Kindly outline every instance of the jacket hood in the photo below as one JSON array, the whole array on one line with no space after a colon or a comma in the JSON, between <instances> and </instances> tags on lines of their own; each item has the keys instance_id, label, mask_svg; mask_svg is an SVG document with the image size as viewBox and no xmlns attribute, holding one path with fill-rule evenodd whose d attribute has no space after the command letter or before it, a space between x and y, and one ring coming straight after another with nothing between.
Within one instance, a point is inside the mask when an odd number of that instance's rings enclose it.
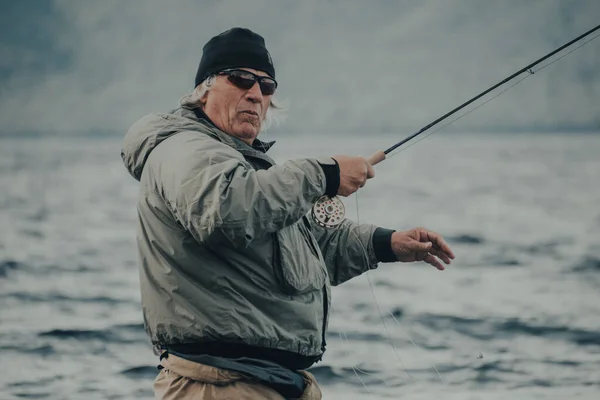
<instances>
[{"instance_id":1,"label":"jacket hood","mask_svg":"<svg viewBox=\"0 0 600 400\"><path fill-rule=\"evenodd\" d=\"M140 180L144 166L151 152L164 140L182 131L197 131L207 133L207 130L220 140L238 149L247 147L242 141L220 132L202 113L185 108L181 108L172 113L151 113L141 118L130 127L125 136L121 152L121 157L128 171L136 180ZM256 139L251 147L255 150L264 153L274 145L276 141L264 142Z\"/></svg>"},{"instance_id":2,"label":"jacket hood","mask_svg":"<svg viewBox=\"0 0 600 400\"><path fill-rule=\"evenodd\" d=\"M161 142L178 133L184 131L197 131L206 126L199 120L184 116L180 110L175 113L152 113L143 117L132 125L127 132L124 139L121 152L121 157L128 171L135 179L139 181L145 164L150 154ZM194 115L192 111L188 110L181 110L186 114Z\"/></svg>"}]
</instances>

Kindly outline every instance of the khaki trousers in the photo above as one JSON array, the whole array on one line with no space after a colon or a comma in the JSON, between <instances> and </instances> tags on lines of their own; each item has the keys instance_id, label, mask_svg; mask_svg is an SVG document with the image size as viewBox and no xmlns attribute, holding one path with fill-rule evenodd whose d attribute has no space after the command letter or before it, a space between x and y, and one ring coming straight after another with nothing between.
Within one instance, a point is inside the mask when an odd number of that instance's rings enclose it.
<instances>
[{"instance_id":1,"label":"khaki trousers","mask_svg":"<svg viewBox=\"0 0 600 400\"><path fill-rule=\"evenodd\" d=\"M274 390L262 384L251 377L241 373L217 368L189 361L173 355L169 353L168 357L162 359L160 364L164 367L154 381L154 391L156 399L167 400L282 400L287 400ZM299 400L322 400L322 394L313 375L306 371L299 371L304 377L306 384L306 390Z\"/></svg>"}]
</instances>

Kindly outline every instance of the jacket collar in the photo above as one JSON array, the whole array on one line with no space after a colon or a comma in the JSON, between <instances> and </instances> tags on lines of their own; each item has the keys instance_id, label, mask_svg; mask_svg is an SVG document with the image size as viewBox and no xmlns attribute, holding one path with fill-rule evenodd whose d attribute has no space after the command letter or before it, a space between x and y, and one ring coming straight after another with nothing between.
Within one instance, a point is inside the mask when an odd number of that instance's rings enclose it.
<instances>
[{"instance_id":1,"label":"jacket collar","mask_svg":"<svg viewBox=\"0 0 600 400\"><path fill-rule=\"evenodd\" d=\"M255 139L251 146L237 138L233 136L229 135L217 128L203 111L197 108L193 109L185 107L181 107L175 110L174 112L184 117L192 119L204 125L208 128L217 136L219 140L229 145L244 155L251 156L265 160L274 165L275 161L265 153L276 143L275 141L265 142L258 139Z\"/></svg>"},{"instance_id":2,"label":"jacket collar","mask_svg":"<svg viewBox=\"0 0 600 400\"><path fill-rule=\"evenodd\" d=\"M244 142L234 137L231 138L236 142L242 142L239 144L248 147L260 152L265 153L277 142L273 141L266 142L262 141L257 138L254 141L251 146L249 146ZM200 108L190 109L186 108L184 109L190 111L189 115L184 115L189 118L189 117L194 116L196 120L205 122L211 126L211 128L218 130L220 132L222 132L209 118Z\"/></svg>"}]
</instances>

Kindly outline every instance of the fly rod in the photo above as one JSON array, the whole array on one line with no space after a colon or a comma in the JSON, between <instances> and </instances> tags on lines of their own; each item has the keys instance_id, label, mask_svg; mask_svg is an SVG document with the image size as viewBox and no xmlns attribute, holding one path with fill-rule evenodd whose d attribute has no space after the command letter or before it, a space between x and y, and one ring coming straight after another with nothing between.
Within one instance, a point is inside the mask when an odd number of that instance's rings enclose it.
<instances>
[{"instance_id":1,"label":"fly rod","mask_svg":"<svg viewBox=\"0 0 600 400\"><path fill-rule=\"evenodd\" d=\"M399 147L413 139L447 118L502 85L512 80L516 77L525 72L533 74L532 68L578 41L600 29L600 24L535 61L526 66L494 85L457 107L431 122L419 130L384 151L378 151L367 159L371 165L375 165L386 159L387 155ZM331 228L337 226L343 221L345 213L345 207L338 197L331 198L325 195L317 200L312 209L312 217L318 224L324 227Z\"/></svg>"},{"instance_id":2,"label":"fly rod","mask_svg":"<svg viewBox=\"0 0 600 400\"><path fill-rule=\"evenodd\" d=\"M375 152L368 160L371 165L375 165L384 160L389 153L423 133L429 129L462 109L500 86L510 81L525 72L532 73L531 69L545 60L587 36L600 29L600 24L590 30L572 40L537 60L526 66L479 94L435 120L422 128L384 151Z\"/></svg>"}]
</instances>

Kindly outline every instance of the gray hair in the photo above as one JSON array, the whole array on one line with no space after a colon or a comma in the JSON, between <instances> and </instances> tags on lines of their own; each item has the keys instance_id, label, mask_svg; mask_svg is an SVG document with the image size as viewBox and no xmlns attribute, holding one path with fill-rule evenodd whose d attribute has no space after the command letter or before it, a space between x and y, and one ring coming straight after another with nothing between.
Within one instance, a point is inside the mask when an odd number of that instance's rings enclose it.
<instances>
[{"instance_id":1,"label":"gray hair","mask_svg":"<svg viewBox=\"0 0 600 400\"><path fill-rule=\"evenodd\" d=\"M185 95L180 99L180 106L191 109L201 108L201 104L200 101L204 95L208 92L213 84L216 77L215 75L211 75L198 85L192 92ZM287 105L277 99L273 96L268 107L265 118L261 126L261 131L266 131L274 122L277 126L286 119Z\"/></svg>"}]
</instances>

